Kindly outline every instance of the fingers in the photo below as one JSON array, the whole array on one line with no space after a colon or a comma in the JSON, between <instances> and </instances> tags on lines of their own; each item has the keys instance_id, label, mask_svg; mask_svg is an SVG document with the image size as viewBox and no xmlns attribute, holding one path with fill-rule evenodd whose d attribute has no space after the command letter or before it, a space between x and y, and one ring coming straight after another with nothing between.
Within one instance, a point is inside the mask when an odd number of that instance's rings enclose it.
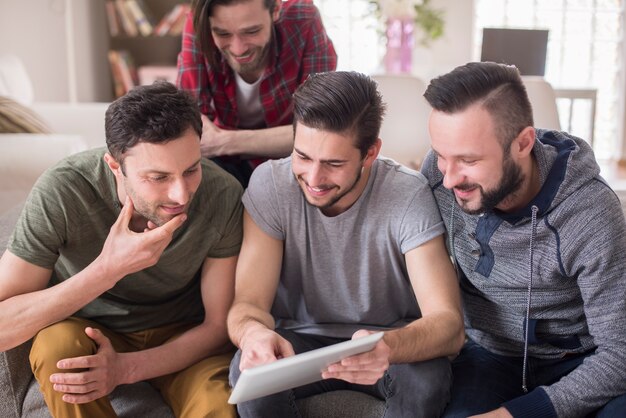
<instances>
[{"instance_id":1,"label":"fingers","mask_svg":"<svg viewBox=\"0 0 626 418\"><path fill-rule=\"evenodd\" d=\"M127 228L130 223L132 216L134 212L134 205L132 201L129 196L127 196L121 210L117 220L116 224Z\"/></svg>"},{"instance_id":2,"label":"fingers","mask_svg":"<svg viewBox=\"0 0 626 418\"><path fill-rule=\"evenodd\" d=\"M162 231L162 234L166 234L167 236L171 236L174 232L177 229L186 221L187 217L186 213L182 213L174 217L167 222L161 226L154 229L151 231Z\"/></svg>"},{"instance_id":3,"label":"fingers","mask_svg":"<svg viewBox=\"0 0 626 418\"><path fill-rule=\"evenodd\" d=\"M293 347L290 342L285 339L281 337L279 340L279 354L281 358L284 358L289 357L295 355L295 353L293 349Z\"/></svg>"},{"instance_id":4,"label":"fingers","mask_svg":"<svg viewBox=\"0 0 626 418\"><path fill-rule=\"evenodd\" d=\"M97 329L90 327L86 327L85 330L86 335L93 340L94 340L99 347L106 346L110 346L110 340L98 329Z\"/></svg>"},{"instance_id":5,"label":"fingers","mask_svg":"<svg viewBox=\"0 0 626 418\"><path fill-rule=\"evenodd\" d=\"M102 364L98 355L90 355L88 356L76 357L59 360L56 367L62 370L73 369L87 369L101 366ZM51 376L55 376L54 374Z\"/></svg>"}]
</instances>

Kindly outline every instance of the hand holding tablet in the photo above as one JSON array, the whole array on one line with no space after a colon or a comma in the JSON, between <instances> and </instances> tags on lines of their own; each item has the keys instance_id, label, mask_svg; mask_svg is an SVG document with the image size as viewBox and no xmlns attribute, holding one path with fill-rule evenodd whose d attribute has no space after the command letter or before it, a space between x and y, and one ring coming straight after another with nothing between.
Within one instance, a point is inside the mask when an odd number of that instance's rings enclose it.
<instances>
[{"instance_id":1,"label":"hand holding tablet","mask_svg":"<svg viewBox=\"0 0 626 418\"><path fill-rule=\"evenodd\" d=\"M326 367L347 357L372 350L383 335L383 331L363 337L343 342L278 360L274 362L244 370L241 374L228 401L232 404L238 403L279 392L288 389L314 382L322 379L321 373Z\"/></svg>"}]
</instances>

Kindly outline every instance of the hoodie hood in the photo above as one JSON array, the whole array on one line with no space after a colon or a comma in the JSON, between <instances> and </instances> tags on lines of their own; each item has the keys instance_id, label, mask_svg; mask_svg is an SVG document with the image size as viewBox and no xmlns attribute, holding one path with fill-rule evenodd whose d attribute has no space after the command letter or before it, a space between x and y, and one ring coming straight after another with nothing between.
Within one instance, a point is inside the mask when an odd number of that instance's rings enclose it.
<instances>
[{"instance_id":1,"label":"hoodie hood","mask_svg":"<svg viewBox=\"0 0 626 418\"><path fill-rule=\"evenodd\" d=\"M514 213L497 212L499 217L512 224L530 220L533 206L537 207L537 217L541 217L548 213L574 192L592 180L599 177L600 169L597 163L592 149L586 141L563 132L538 129L536 133L536 139L532 152L537 162L542 186L538 194L529 202L527 206Z\"/></svg>"}]
</instances>

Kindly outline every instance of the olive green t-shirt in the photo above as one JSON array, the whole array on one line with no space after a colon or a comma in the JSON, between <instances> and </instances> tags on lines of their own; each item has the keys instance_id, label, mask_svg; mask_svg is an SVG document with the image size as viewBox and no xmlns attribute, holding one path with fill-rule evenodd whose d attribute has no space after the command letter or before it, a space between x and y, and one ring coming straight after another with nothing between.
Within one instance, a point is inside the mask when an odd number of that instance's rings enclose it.
<instances>
[{"instance_id":1,"label":"olive green t-shirt","mask_svg":"<svg viewBox=\"0 0 626 418\"><path fill-rule=\"evenodd\" d=\"M187 221L174 233L173 238L156 265L123 278L111 289L81 309L74 315L95 321L112 330L120 332L133 332L177 322L200 322L204 316L200 287L201 266L207 257L224 258L238 254L242 238L242 188L236 180L209 160L202 160L202 180L189 208ZM8 249L15 255L33 264L53 270L49 286L54 286L81 271L99 255L111 227L119 216L121 208L117 194L114 175L103 160L105 148L86 151L66 158L41 176L31 192L9 242Z\"/></svg>"}]
</instances>

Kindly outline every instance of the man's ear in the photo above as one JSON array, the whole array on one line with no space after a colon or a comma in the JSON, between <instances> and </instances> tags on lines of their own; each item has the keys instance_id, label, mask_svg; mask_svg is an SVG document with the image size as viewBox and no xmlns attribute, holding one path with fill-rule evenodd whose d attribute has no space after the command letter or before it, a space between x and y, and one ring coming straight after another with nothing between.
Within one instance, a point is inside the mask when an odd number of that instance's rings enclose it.
<instances>
[{"instance_id":1,"label":"man's ear","mask_svg":"<svg viewBox=\"0 0 626 418\"><path fill-rule=\"evenodd\" d=\"M114 175L121 174L121 166L119 162L110 154L109 153L105 153L103 158L106 163Z\"/></svg>"},{"instance_id":2,"label":"man's ear","mask_svg":"<svg viewBox=\"0 0 626 418\"><path fill-rule=\"evenodd\" d=\"M280 15L280 11L282 7L282 0L275 0L274 11L273 9L272 17L272 21L275 22L277 21Z\"/></svg>"},{"instance_id":3,"label":"man's ear","mask_svg":"<svg viewBox=\"0 0 626 418\"><path fill-rule=\"evenodd\" d=\"M372 146L369 147L364 159L363 164L364 167L368 167L371 166L378 156L380 152L380 150L382 146L382 142L380 138L377 138L375 142Z\"/></svg>"},{"instance_id":4,"label":"man's ear","mask_svg":"<svg viewBox=\"0 0 626 418\"><path fill-rule=\"evenodd\" d=\"M524 157L528 156L531 152L535 142L535 130L532 126L528 126L522 130L514 141L515 151L520 157Z\"/></svg>"}]
</instances>

